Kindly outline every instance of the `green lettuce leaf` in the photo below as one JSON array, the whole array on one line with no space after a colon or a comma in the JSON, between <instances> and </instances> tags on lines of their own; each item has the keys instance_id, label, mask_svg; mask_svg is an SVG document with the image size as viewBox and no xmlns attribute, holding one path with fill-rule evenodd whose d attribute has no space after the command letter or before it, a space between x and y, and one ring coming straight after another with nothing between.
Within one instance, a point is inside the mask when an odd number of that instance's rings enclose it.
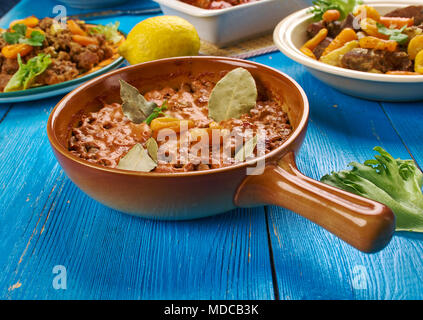
<instances>
[{"instance_id":1,"label":"green lettuce leaf","mask_svg":"<svg viewBox=\"0 0 423 320\"><path fill-rule=\"evenodd\" d=\"M23 90L27 89L33 82L36 77L45 71L51 62L50 55L41 53L36 56L28 60L26 64L23 64L20 55L18 55L18 59L19 69L12 77L8 82L4 90L4 92Z\"/></svg>"},{"instance_id":2,"label":"green lettuce leaf","mask_svg":"<svg viewBox=\"0 0 423 320\"><path fill-rule=\"evenodd\" d=\"M392 209L396 216L396 231L406 231L423 232L423 195L422 191L423 177L422 173L413 160L407 160L395 159L381 147L376 147L373 149L379 153L374 159L368 160L361 164L353 161L350 165L354 168L351 170L346 170L338 172L334 172L321 178L322 182L370 199L383 203Z\"/></svg>"},{"instance_id":3,"label":"green lettuce leaf","mask_svg":"<svg viewBox=\"0 0 423 320\"><path fill-rule=\"evenodd\" d=\"M122 36L118 30L119 24L118 20L114 23L110 23L106 25L98 25L90 29L89 34L93 34L97 33L102 34L105 36L106 40L110 41L115 44L119 42L122 38Z\"/></svg>"}]
</instances>

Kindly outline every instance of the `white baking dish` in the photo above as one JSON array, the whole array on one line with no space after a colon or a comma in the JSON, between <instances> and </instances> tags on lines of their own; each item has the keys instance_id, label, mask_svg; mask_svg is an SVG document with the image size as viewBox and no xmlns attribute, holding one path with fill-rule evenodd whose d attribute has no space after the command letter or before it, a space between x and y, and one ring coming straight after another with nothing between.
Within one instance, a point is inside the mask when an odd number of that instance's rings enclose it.
<instances>
[{"instance_id":1,"label":"white baking dish","mask_svg":"<svg viewBox=\"0 0 423 320\"><path fill-rule=\"evenodd\" d=\"M254 37L272 30L282 18L299 9L306 7L305 1L301 0L261 0L254 2L239 5L223 9L212 10L199 8L177 0L153 0L159 4L164 14L180 16L194 25L201 39L221 47L229 45L241 40Z\"/></svg>"}]
</instances>

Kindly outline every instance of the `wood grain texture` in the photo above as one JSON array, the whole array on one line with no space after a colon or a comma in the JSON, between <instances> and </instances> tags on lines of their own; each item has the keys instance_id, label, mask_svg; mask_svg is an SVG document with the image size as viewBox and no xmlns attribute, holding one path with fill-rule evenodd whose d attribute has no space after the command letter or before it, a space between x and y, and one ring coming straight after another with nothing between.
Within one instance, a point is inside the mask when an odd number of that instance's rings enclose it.
<instances>
[{"instance_id":1,"label":"wood grain texture","mask_svg":"<svg viewBox=\"0 0 423 320\"><path fill-rule=\"evenodd\" d=\"M381 103L382 107L393 126L403 142L408 148L414 159L421 168L423 168L423 101L417 102L403 104L397 103Z\"/></svg>"},{"instance_id":2,"label":"wood grain texture","mask_svg":"<svg viewBox=\"0 0 423 320\"><path fill-rule=\"evenodd\" d=\"M314 224L283 208L269 207L272 247L280 299L423 299L422 269L423 235L407 233L397 233L387 248L378 253L370 255L361 253ZM346 168L350 161L362 161L372 158L374 154L372 148L378 144L398 158L408 159L411 157L398 134L392 127L388 118L378 103L358 99L341 94L312 77L304 68L290 61L281 54L273 54L254 59L258 62L269 64L285 72L295 78L305 90L310 101L311 111L308 131L304 144L297 157L297 164L304 174L316 179L332 171ZM414 150L419 148L418 137L422 137L421 123L419 130L418 119L423 120L416 109L420 104L403 104L394 110L403 110L402 105L407 106L404 112L391 115L399 124L402 118L404 130L408 127L415 128L408 139L403 140L409 147L418 162L423 160L423 155Z\"/></svg>"},{"instance_id":3,"label":"wood grain texture","mask_svg":"<svg viewBox=\"0 0 423 320\"><path fill-rule=\"evenodd\" d=\"M33 102L0 105L0 275L0 298L5 299L275 299L275 290L282 299L388 299L423 298L422 235L398 233L386 249L374 255L362 254L315 225L287 210L275 207L238 210L211 218L185 222L165 222L146 220L122 214L101 205L83 194L64 174L51 153L45 130L48 114L60 97ZM297 159L299 168L307 175L316 179L331 171L344 168L351 160L362 161L373 156L372 146L380 145L397 157L408 158L412 155L422 165L422 104L380 104L347 97L329 88L310 76L302 67L278 53L252 59L284 71L295 78L304 88L311 102L311 117L307 137ZM44 0L36 6L25 0L0 20L0 26L7 26L12 20L34 14L39 17L51 15L55 0ZM67 268L67 290L55 290L52 285L54 275L51 271L56 264ZM119 17L122 30L128 32L142 17ZM122 8L156 6L151 2L131 1ZM273 288L271 260L275 271L277 287ZM105 24L118 18L94 21ZM76 9L68 8L68 14L78 13ZM272 249L267 246L270 235Z\"/></svg>"}]
</instances>

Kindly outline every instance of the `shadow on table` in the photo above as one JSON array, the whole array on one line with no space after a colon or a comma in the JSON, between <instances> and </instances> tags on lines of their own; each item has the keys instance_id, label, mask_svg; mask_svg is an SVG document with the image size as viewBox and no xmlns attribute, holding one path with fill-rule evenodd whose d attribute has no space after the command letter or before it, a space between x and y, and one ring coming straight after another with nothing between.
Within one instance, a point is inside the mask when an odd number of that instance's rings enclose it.
<instances>
[{"instance_id":1,"label":"shadow on table","mask_svg":"<svg viewBox=\"0 0 423 320\"><path fill-rule=\"evenodd\" d=\"M423 240L423 233L417 232L416 232L399 231L395 233L395 237L396 236L409 239L416 240Z\"/></svg>"}]
</instances>

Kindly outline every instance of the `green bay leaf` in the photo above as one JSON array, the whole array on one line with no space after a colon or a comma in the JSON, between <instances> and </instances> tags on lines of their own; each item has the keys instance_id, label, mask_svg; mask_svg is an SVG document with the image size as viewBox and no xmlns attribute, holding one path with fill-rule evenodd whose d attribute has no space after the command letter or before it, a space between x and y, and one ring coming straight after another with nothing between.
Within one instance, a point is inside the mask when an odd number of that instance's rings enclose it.
<instances>
[{"instance_id":1,"label":"green bay leaf","mask_svg":"<svg viewBox=\"0 0 423 320\"><path fill-rule=\"evenodd\" d=\"M244 161L253 155L255 147L256 147L258 140L257 135L247 141L236 153L235 156L235 160L240 162Z\"/></svg>"},{"instance_id":2,"label":"green bay leaf","mask_svg":"<svg viewBox=\"0 0 423 320\"><path fill-rule=\"evenodd\" d=\"M146 146L148 153L154 162L155 160L156 164L158 160L158 145L155 139L151 137L146 142Z\"/></svg>"},{"instance_id":3,"label":"green bay leaf","mask_svg":"<svg viewBox=\"0 0 423 320\"><path fill-rule=\"evenodd\" d=\"M148 116L152 113L155 108L158 107L156 103L147 101L141 93L134 87L128 83L122 80L119 80L120 84L120 93L122 101L122 109L125 116L131 121L138 124L146 120Z\"/></svg>"},{"instance_id":4,"label":"green bay leaf","mask_svg":"<svg viewBox=\"0 0 423 320\"><path fill-rule=\"evenodd\" d=\"M240 118L241 115L247 113L256 105L257 95L257 90L254 78L252 76L249 71L243 68L236 68L228 73L221 79L216 84L210 95L208 107L209 111L209 117L218 122L232 118Z\"/></svg>"},{"instance_id":5,"label":"green bay leaf","mask_svg":"<svg viewBox=\"0 0 423 320\"><path fill-rule=\"evenodd\" d=\"M149 172L153 170L157 165L155 161L150 157L147 150L143 148L141 144L136 144L131 148L125 156L121 158L118 164L117 168L120 169L135 171L144 172Z\"/></svg>"}]
</instances>

